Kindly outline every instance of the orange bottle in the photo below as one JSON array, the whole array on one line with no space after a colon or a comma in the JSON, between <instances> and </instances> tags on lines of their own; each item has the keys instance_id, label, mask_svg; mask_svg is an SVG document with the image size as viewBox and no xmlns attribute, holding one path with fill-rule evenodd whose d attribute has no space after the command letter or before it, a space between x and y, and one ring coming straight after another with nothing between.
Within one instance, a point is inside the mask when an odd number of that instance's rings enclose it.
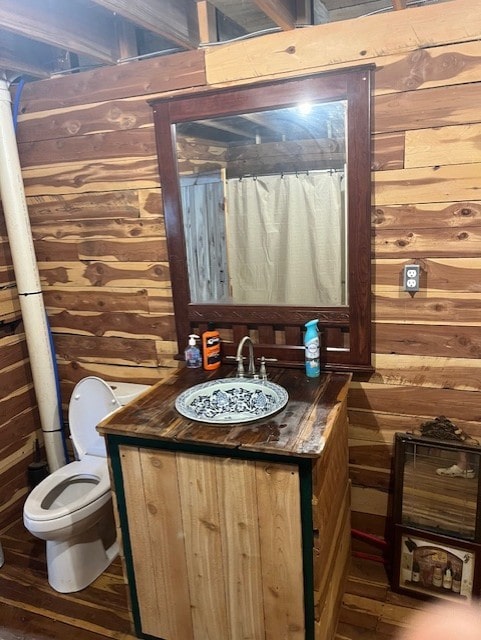
<instances>
[{"instance_id":1,"label":"orange bottle","mask_svg":"<svg viewBox=\"0 0 481 640\"><path fill-rule=\"evenodd\" d=\"M221 366L221 347L220 334L215 328L213 323L208 323L208 329L202 335L202 358L204 370L214 370Z\"/></svg>"}]
</instances>

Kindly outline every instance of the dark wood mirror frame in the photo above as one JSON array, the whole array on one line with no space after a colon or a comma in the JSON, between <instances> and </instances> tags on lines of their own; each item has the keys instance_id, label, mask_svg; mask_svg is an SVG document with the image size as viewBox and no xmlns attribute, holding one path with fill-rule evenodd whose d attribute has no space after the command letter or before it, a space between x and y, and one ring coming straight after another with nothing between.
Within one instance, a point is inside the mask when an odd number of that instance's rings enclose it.
<instances>
[{"instance_id":1,"label":"dark wood mirror frame","mask_svg":"<svg viewBox=\"0 0 481 640\"><path fill-rule=\"evenodd\" d=\"M203 91L152 101L163 202L179 354L181 358L190 334L203 331L209 322L214 322L219 329L232 329L232 341L223 339L223 356L234 355L238 339L255 331L255 354L275 359L284 366L302 366L304 362L303 332L304 323L314 318L319 318L319 329L323 331L321 365L324 370L371 371L371 242L370 219L371 196L370 153L370 66L341 71ZM303 101L330 101L345 100L347 104L347 150L348 166L347 177L348 277L349 305L337 307L247 305L218 303L192 303L190 299L188 269L184 234L176 148L176 123L294 106Z\"/></svg>"}]
</instances>

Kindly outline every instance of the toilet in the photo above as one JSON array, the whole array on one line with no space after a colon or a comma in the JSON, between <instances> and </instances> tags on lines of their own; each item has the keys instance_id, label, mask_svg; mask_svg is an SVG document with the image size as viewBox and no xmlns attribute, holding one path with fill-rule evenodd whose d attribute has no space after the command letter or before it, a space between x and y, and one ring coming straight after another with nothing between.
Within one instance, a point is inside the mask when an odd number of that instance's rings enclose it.
<instances>
[{"instance_id":1,"label":"toilet","mask_svg":"<svg viewBox=\"0 0 481 640\"><path fill-rule=\"evenodd\" d=\"M76 460L55 471L37 485L28 496L24 505L23 514L24 525L33 535L46 541L47 572L49 584L58 592L67 593L78 591L89 585L106 569L118 553L105 439L96 431L96 425L109 414L136 397L150 387L140 384L108 382L92 375L81 380L74 388L69 405L69 424Z\"/></svg>"}]
</instances>

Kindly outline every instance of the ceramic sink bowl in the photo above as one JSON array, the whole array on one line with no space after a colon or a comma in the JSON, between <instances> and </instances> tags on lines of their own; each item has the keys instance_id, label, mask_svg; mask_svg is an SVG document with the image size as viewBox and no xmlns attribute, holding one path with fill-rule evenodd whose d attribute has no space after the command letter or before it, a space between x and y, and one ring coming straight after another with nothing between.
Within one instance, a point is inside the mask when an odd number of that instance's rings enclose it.
<instances>
[{"instance_id":1,"label":"ceramic sink bowl","mask_svg":"<svg viewBox=\"0 0 481 640\"><path fill-rule=\"evenodd\" d=\"M196 385L181 393L177 398L175 404L176 409L186 418L201 422L224 425L252 421L264 418L274 414L285 406L288 400L288 393L283 387L269 381L257 379L233 378L224 378L203 383Z\"/></svg>"}]
</instances>

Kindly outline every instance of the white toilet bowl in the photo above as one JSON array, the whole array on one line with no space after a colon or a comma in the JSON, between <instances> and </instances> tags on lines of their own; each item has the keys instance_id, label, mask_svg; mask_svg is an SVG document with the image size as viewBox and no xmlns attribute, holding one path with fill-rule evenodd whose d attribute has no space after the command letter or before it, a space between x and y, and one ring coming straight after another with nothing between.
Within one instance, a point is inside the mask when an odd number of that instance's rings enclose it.
<instances>
[{"instance_id":1,"label":"white toilet bowl","mask_svg":"<svg viewBox=\"0 0 481 640\"><path fill-rule=\"evenodd\" d=\"M96 431L96 425L107 415L146 390L149 386L126 383L108 383L96 377L87 377L80 381L73 391L69 406L69 424L73 443L78 460L70 463L52 473L32 490L25 503L23 513L25 527L35 536L46 541L47 570L49 583L57 592L68 593L83 589L96 579L109 565L118 553L107 459L104 438Z\"/></svg>"}]
</instances>

